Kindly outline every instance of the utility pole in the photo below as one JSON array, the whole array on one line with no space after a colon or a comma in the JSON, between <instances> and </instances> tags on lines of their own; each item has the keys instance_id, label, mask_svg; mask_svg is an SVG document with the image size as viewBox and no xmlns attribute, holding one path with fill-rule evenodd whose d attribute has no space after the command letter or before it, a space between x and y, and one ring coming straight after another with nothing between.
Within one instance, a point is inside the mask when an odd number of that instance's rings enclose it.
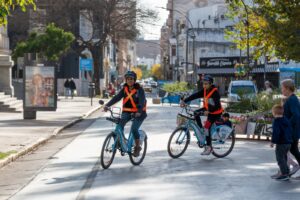
<instances>
[{"instance_id":1,"label":"utility pole","mask_svg":"<svg viewBox=\"0 0 300 200\"><path fill-rule=\"evenodd\" d=\"M195 37L197 36L193 35L192 37L193 41L193 82L192 82L194 86L196 84L197 80L197 71L195 61Z\"/></svg>"}]
</instances>

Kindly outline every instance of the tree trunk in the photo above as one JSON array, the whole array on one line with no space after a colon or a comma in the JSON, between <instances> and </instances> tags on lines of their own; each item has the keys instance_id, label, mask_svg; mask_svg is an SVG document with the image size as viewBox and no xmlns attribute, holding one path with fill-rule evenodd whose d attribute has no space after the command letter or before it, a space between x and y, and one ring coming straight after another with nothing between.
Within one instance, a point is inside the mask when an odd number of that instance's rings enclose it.
<instances>
[{"instance_id":1,"label":"tree trunk","mask_svg":"<svg viewBox=\"0 0 300 200\"><path fill-rule=\"evenodd\" d=\"M100 86L100 79L102 75L102 65L103 67L102 58L102 52L100 47L98 46L93 46L90 50L92 53L94 68L93 81L95 84L95 89L96 95L101 95Z\"/></svg>"}]
</instances>

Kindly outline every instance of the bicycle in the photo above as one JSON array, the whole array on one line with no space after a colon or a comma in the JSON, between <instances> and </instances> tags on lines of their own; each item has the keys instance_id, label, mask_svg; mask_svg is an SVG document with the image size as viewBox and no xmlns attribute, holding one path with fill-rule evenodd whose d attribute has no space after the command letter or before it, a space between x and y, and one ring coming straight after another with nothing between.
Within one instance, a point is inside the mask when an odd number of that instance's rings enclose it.
<instances>
[{"instance_id":1,"label":"bicycle","mask_svg":"<svg viewBox=\"0 0 300 200\"><path fill-rule=\"evenodd\" d=\"M112 163L114 159L117 150L119 150L121 155L121 156L125 156L127 153L129 156L130 160L133 165L140 165L143 161L145 157L147 149L147 135L143 130L139 130L140 138L140 144L142 149L140 153L140 156L136 157L135 158L132 154L134 145L134 139L132 131L131 130L127 139L125 135L122 128L120 125L121 120L120 116L116 117L115 115L121 115L118 113L114 113L112 109L109 108L108 110L110 113L111 117L107 117L106 120L111 121L111 122L116 124L115 130L113 131L108 135L104 141L101 152L101 165L104 169L108 169ZM102 105L105 103L101 100L98 102Z\"/></svg>"},{"instance_id":2,"label":"bicycle","mask_svg":"<svg viewBox=\"0 0 300 200\"><path fill-rule=\"evenodd\" d=\"M178 113L177 122L179 125L173 132L170 136L168 143L168 153L170 157L174 158L178 158L184 154L191 140L191 131L193 131L196 138L198 146L202 148L206 146L206 136L204 132L204 129L199 127L195 121L195 117L194 113L192 109L189 105L185 105L180 113ZM235 141L235 134L233 129L225 125L219 125L214 123L210 129L211 133L212 143L212 153L215 157L220 158L225 157L230 154L234 147ZM204 111L196 114L199 115L204 115ZM182 113L185 111L186 115Z\"/></svg>"}]
</instances>

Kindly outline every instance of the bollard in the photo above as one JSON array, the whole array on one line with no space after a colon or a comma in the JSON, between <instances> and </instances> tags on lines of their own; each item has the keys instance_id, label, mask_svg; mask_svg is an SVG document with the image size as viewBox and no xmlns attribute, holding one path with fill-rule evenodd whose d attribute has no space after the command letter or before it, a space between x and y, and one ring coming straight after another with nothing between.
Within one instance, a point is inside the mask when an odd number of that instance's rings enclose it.
<instances>
[{"instance_id":1,"label":"bollard","mask_svg":"<svg viewBox=\"0 0 300 200\"><path fill-rule=\"evenodd\" d=\"M89 84L89 96L91 99L91 107L93 104L93 98L95 95L95 83L91 82Z\"/></svg>"}]
</instances>

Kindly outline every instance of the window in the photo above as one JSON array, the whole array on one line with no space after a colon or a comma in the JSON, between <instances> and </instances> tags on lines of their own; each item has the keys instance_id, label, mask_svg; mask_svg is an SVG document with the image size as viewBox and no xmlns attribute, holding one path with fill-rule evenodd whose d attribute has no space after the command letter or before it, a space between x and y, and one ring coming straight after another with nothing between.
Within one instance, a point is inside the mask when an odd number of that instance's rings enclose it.
<instances>
[{"instance_id":1,"label":"window","mask_svg":"<svg viewBox=\"0 0 300 200\"><path fill-rule=\"evenodd\" d=\"M241 85L237 86L232 86L231 91L232 94L236 94L240 93L245 94L251 94L255 93L255 89L254 86L248 85Z\"/></svg>"},{"instance_id":2,"label":"window","mask_svg":"<svg viewBox=\"0 0 300 200\"><path fill-rule=\"evenodd\" d=\"M176 45L172 45L172 56L176 56Z\"/></svg>"}]
</instances>

